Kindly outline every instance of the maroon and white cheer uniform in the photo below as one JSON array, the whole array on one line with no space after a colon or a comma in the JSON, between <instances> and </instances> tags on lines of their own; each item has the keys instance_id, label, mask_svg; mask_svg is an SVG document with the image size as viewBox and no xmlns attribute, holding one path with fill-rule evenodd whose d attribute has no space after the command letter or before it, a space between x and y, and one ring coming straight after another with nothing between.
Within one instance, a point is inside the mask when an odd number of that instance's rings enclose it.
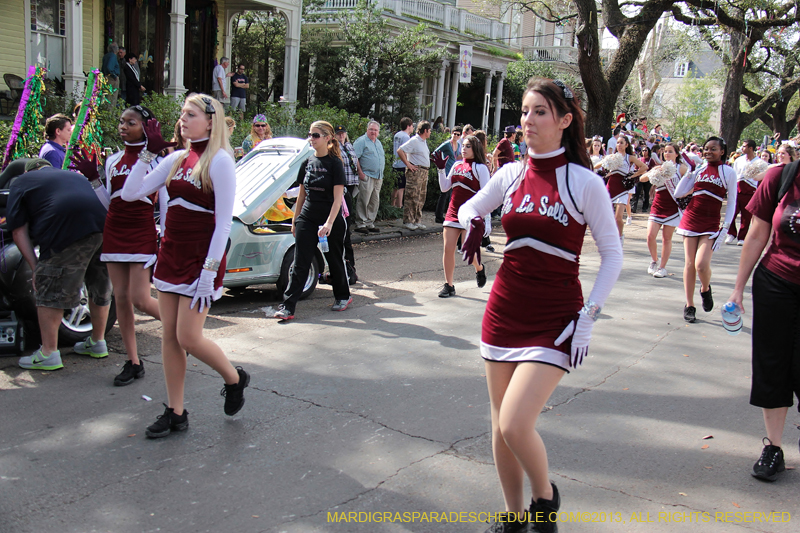
<instances>
[{"instance_id":1,"label":"maroon and white cheer uniform","mask_svg":"<svg viewBox=\"0 0 800 533\"><path fill-rule=\"evenodd\" d=\"M441 192L445 192L452 189L451 197L443 226L464 229L458 219L458 211L461 206L489 183L491 178L487 165L476 163L472 158L455 163L447 175L443 169L439 169L439 180ZM487 226L490 230L490 217Z\"/></svg>"},{"instance_id":2,"label":"maroon and white cheer uniform","mask_svg":"<svg viewBox=\"0 0 800 533\"><path fill-rule=\"evenodd\" d=\"M679 223L681 219L681 212L677 203L673 196L681 177L679 172L680 166L678 166L674 176L670 178L669 183L657 187L651 207L650 215L648 219L662 225L676 227Z\"/></svg>"},{"instance_id":3,"label":"maroon and white cheer uniform","mask_svg":"<svg viewBox=\"0 0 800 533\"><path fill-rule=\"evenodd\" d=\"M134 202L127 202L121 199L122 188L131 170L138 160L138 155L146 143L126 144L125 149L110 156L106 163L107 189L110 199L110 203L104 229L101 260L105 262L125 262L144 263L144 268L148 268L156 262L157 246L157 234L154 218L154 204L156 193ZM162 219L166 212L168 196L166 188L162 187L158 192ZM157 167L157 162L153 161L151 168Z\"/></svg>"},{"instance_id":4,"label":"maroon and white cheer uniform","mask_svg":"<svg viewBox=\"0 0 800 533\"><path fill-rule=\"evenodd\" d=\"M459 222L466 228L474 217L483 217L502 203L502 223L508 239L504 252L504 259L492 287L482 325L481 356L488 361L535 362L551 364L567 370L571 340L557 347L553 344L571 320L577 320L583 301L579 272L579 257L588 223L601 255L601 265L590 298L599 305L603 305L622 267L622 252L609 197L599 176L583 166L568 163L562 148L548 154L530 154L528 161L505 165L478 193L459 209Z\"/></svg>"},{"instance_id":5,"label":"maroon and white cheer uniform","mask_svg":"<svg viewBox=\"0 0 800 533\"><path fill-rule=\"evenodd\" d=\"M727 197L728 207L725 218L724 227L729 227L735 213L736 197L737 193L736 182L737 178L733 169L721 162L705 163L693 173L688 172L680 181L676 191L676 197L683 197L691 192L692 198L678 226L677 233L684 236L693 236L708 235L715 238L720 230L720 218L722 203Z\"/></svg>"},{"instance_id":6,"label":"maroon and white cheer uniform","mask_svg":"<svg viewBox=\"0 0 800 533\"><path fill-rule=\"evenodd\" d=\"M620 168L610 173L606 176L607 180L606 186L609 195L613 204L627 204L628 200L628 195L635 191L635 185L627 190L623 185L622 178L628 175L628 173L636 168L630 159L633 157L628 154L623 154L625 159Z\"/></svg>"},{"instance_id":7,"label":"maroon and white cheer uniform","mask_svg":"<svg viewBox=\"0 0 800 533\"><path fill-rule=\"evenodd\" d=\"M122 198L127 201L146 197L164 184L176 160L182 158L180 167L167 186L169 201L164 233L154 275L154 284L159 291L174 293L189 297L194 297L205 259L209 257L221 261L214 284L214 301L222 295L222 282L225 271L225 249L230 231L235 191L235 166L232 156L224 150L219 150L214 156L208 169L213 189L205 193L192 176L192 171L207 147L207 140L192 142L190 151L181 150L169 155L153 170L145 176L143 170L147 166L140 162L136 164L123 188Z\"/></svg>"}]
</instances>

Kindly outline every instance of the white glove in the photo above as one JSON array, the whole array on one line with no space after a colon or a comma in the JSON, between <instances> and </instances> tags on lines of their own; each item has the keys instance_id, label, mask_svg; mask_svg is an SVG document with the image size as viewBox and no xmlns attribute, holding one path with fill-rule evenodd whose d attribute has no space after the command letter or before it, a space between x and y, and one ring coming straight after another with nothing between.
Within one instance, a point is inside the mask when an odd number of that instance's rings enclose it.
<instances>
[{"instance_id":1,"label":"white glove","mask_svg":"<svg viewBox=\"0 0 800 533\"><path fill-rule=\"evenodd\" d=\"M591 332L594 325L594 321L581 311L576 327L574 320L570 322L553 344L558 347L572 335L570 365L573 369L581 364L588 353L588 349L591 338Z\"/></svg>"},{"instance_id":2,"label":"white glove","mask_svg":"<svg viewBox=\"0 0 800 533\"><path fill-rule=\"evenodd\" d=\"M727 235L727 228L722 228L719 232L714 241L712 245L712 251L718 250L722 245Z\"/></svg>"},{"instance_id":3,"label":"white glove","mask_svg":"<svg viewBox=\"0 0 800 533\"><path fill-rule=\"evenodd\" d=\"M214 282L218 272L202 269L197 285L195 293L190 305L191 310L199 302L198 312L202 313L204 309L210 308L214 291Z\"/></svg>"}]
</instances>

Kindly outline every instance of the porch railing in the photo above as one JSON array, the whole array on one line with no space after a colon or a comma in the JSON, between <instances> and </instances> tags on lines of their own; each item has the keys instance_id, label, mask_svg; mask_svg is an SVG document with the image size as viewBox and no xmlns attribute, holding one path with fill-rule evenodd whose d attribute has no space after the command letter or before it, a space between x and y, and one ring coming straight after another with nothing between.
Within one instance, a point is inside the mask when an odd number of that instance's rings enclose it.
<instances>
[{"instance_id":1,"label":"porch railing","mask_svg":"<svg viewBox=\"0 0 800 533\"><path fill-rule=\"evenodd\" d=\"M526 60L532 61L559 62L570 64L577 64L578 58L577 48L572 47L523 47L523 55Z\"/></svg>"}]
</instances>

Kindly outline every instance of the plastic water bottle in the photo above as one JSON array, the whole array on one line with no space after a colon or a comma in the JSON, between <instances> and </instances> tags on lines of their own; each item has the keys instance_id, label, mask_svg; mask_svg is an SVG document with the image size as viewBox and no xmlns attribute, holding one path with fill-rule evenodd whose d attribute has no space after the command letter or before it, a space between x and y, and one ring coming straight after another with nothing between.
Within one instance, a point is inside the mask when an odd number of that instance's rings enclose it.
<instances>
[{"instance_id":1,"label":"plastic water bottle","mask_svg":"<svg viewBox=\"0 0 800 533\"><path fill-rule=\"evenodd\" d=\"M321 236L323 237L319 237L319 244L320 250L324 253L330 252L329 251L329 246L327 236Z\"/></svg>"},{"instance_id":2,"label":"plastic water bottle","mask_svg":"<svg viewBox=\"0 0 800 533\"><path fill-rule=\"evenodd\" d=\"M734 336L739 334L743 325L743 321L741 315L741 310L737 304L733 302L727 302L721 309L723 326L730 336Z\"/></svg>"}]
</instances>

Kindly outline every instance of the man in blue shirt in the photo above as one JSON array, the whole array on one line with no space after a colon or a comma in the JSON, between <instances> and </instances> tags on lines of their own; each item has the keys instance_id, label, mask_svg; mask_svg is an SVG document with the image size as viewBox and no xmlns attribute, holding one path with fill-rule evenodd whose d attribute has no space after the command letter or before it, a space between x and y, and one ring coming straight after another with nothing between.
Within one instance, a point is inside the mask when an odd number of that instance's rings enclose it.
<instances>
[{"instance_id":1,"label":"man in blue shirt","mask_svg":"<svg viewBox=\"0 0 800 533\"><path fill-rule=\"evenodd\" d=\"M369 121L366 134L358 138L354 144L354 150L360 166L358 174L360 180L356 211L356 231L363 233L380 231L374 224L379 205L381 188L383 182L385 162L385 156L382 144L378 139L380 124L375 121Z\"/></svg>"},{"instance_id":2,"label":"man in blue shirt","mask_svg":"<svg viewBox=\"0 0 800 533\"><path fill-rule=\"evenodd\" d=\"M40 150L39 157L49 162L54 168L61 169L65 158L66 150L66 144L68 143L73 131L73 124L71 119L65 115L61 114L57 114L47 119L45 127L46 141Z\"/></svg>"},{"instance_id":3,"label":"man in blue shirt","mask_svg":"<svg viewBox=\"0 0 800 533\"><path fill-rule=\"evenodd\" d=\"M108 45L108 52L103 56L101 70L102 74L106 77L109 83L114 90L111 95L110 100L112 109L116 108L117 100L119 95L120 79L119 80L120 72L119 63L117 57L119 49L117 43L113 42Z\"/></svg>"}]
</instances>

